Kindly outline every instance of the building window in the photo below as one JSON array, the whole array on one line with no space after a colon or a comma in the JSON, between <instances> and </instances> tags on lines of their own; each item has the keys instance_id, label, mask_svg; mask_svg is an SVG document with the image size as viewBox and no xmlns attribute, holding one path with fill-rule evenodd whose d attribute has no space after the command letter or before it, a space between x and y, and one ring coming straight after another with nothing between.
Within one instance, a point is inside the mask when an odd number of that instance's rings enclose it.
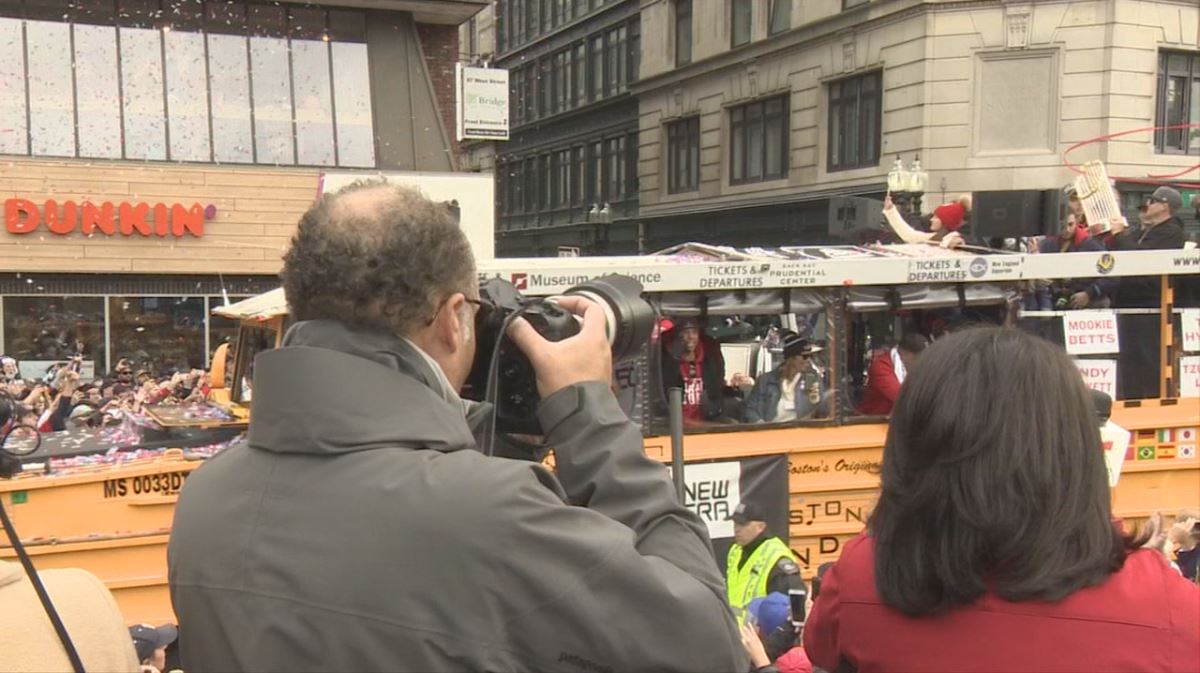
<instances>
[{"instance_id":1,"label":"building window","mask_svg":"<svg viewBox=\"0 0 1200 673\"><path fill-rule=\"evenodd\" d=\"M3 318L5 353L17 359L24 378L41 378L53 364L66 361L79 351L83 356L83 371L102 375L106 369L104 301L101 297L26 296L5 296L3 302Z\"/></svg>"},{"instance_id":2,"label":"building window","mask_svg":"<svg viewBox=\"0 0 1200 673\"><path fill-rule=\"evenodd\" d=\"M602 99L604 95L605 80L604 75L604 39L602 35L596 35L590 39L590 50L589 57L591 69L590 81L591 87L590 100L595 101Z\"/></svg>"},{"instance_id":3,"label":"building window","mask_svg":"<svg viewBox=\"0 0 1200 673\"><path fill-rule=\"evenodd\" d=\"M677 67L690 63L692 58L692 0L677 0L675 4L675 63Z\"/></svg>"},{"instance_id":4,"label":"building window","mask_svg":"<svg viewBox=\"0 0 1200 673\"><path fill-rule=\"evenodd\" d=\"M585 160L584 150L583 146L575 146L572 151L570 202L574 207L583 204L584 194L584 186Z\"/></svg>"},{"instance_id":5,"label":"building window","mask_svg":"<svg viewBox=\"0 0 1200 673\"><path fill-rule=\"evenodd\" d=\"M539 163L540 168L539 181L540 205L540 210L545 211L550 209L553 205L553 188L554 174L551 154L542 154Z\"/></svg>"},{"instance_id":6,"label":"building window","mask_svg":"<svg viewBox=\"0 0 1200 673\"><path fill-rule=\"evenodd\" d=\"M509 181L509 202L505 210L511 214L519 213L524 211L524 163L519 160L507 162Z\"/></svg>"},{"instance_id":7,"label":"building window","mask_svg":"<svg viewBox=\"0 0 1200 673\"><path fill-rule=\"evenodd\" d=\"M550 57L546 57L539 60L540 76L538 81L538 85L540 89L540 103L538 113L540 118L547 116L553 112L554 96L553 69Z\"/></svg>"},{"instance_id":8,"label":"building window","mask_svg":"<svg viewBox=\"0 0 1200 673\"><path fill-rule=\"evenodd\" d=\"M555 101L554 112L561 112L570 109L570 98L573 88L571 82L572 69L570 61L571 49L558 52L554 57L555 83Z\"/></svg>"},{"instance_id":9,"label":"building window","mask_svg":"<svg viewBox=\"0 0 1200 673\"><path fill-rule=\"evenodd\" d=\"M537 211L538 205L538 187L540 183L540 177L538 169L538 159L535 157L531 157L525 160L524 173L524 188L523 211L526 213L533 213Z\"/></svg>"},{"instance_id":10,"label":"building window","mask_svg":"<svg viewBox=\"0 0 1200 673\"><path fill-rule=\"evenodd\" d=\"M610 96L624 91L627 72L626 34L626 26L621 26L608 32L606 45L608 85L607 90Z\"/></svg>"},{"instance_id":11,"label":"building window","mask_svg":"<svg viewBox=\"0 0 1200 673\"><path fill-rule=\"evenodd\" d=\"M555 154L556 192L554 203L554 208L565 208L570 205L572 188L571 177L571 150L561 150Z\"/></svg>"},{"instance_id":12,"label":"building window","mask_svg":"<svg viewBox=\"0 0 1200 673\"><path fill-rule=\"evenodd\" d=\"M573 47L574 91L572 101L573 106L584 105L587 101L587 94L588 90L587 83L587 48L586 43L580 42Z\"/></svg>"},{"instance_id":13,"label":"building window","mask_svg":"<svg viewBox=\"0 0 1200 673\"><path fill-rule=\"evenodd\" d=\"M774 35L788 30L791 26L792 0L771 0L770 4L769 23L769 34Z\"/></svg>"},{"instance_id":14,"label":"building window","mask_svg":"<svg viewBox=\"0 0 1200 673\"><path fill-rule=\"evenodd\" d=\"M699 126L699 116L669 123L667 127L668 143L668 193L677 193L693 191L698 190L699 174L699 143L700 139Z\"/></svg>"},{"instance_id":15,"label":"building window","mask_svg":"<svg viewBox=\"0 0 1200 673\"><path fill-rule=\"evenodd\" d=\"M731 184L740 184L785 178L788 171L789 100L787 94L732 108L730 112Z\"/></svg>"},{"instance_id":16,"label":"building window","mask_svg":"<svg viewBox=\"0 0 1200 673\"><path fill-rule=\"evenodd\" d=\"M831 83L829 91L828 170L835 171L875 166L879 164L881 132L881 102L882 72L875 72Z\"/></svg>"},{"instance_id":17,"label":"building window","mask_svg":"<svg viewBox=\"0 0 1200 673\"><path fill-rule=\"evenodd\" d=\"M1188 52L1162 51L1159 55L1157 85L1155 125L1161 127L1177 126L1187 124L1200 124L1200 53ZM1173 154L1200 154L1200 128L1180 128L1155 131L1155 148L1158 153Z\"/></svg>"},{"instance_id":18,"label":"building window","mask_svg":"<svg viewBox=\"0 0 1200 673\"><path fill-rule=\"evenodd\" d=\"M511 0L511 10L510 14L512 27L512 40L511 47L515 48L523 44L526 39L526 19L525 4L526 0Z\"/></svg>"},{"instance_id":19,"label":"building window","mask_svg":"<svg viewBox=\"0 0 1200 673\"><path fill-rule=\"evenodd\" d=\"M526 39L531 40L539 35L539 14L538 12L540 0L525 0L526 18Z\"/></svg>"},{"instance_id":20,"label":"building window","mask_svg":"<svg viewBox=\"0 0 1200 673\"><path fill-rule=\"evenodd\" d=\"M627 51L628 71L627 81L631 83L637 81L640 77L640 20L635 20L629 23L629 33Z\"/></svg>"},{"instance_id":21,"label":"building window","mask_svg":"<svg viewBox=\"0 0 1200 673\"><path fill-rule=\"evenodd\" d=\"M618 201L624 199L626 188L626 173L627 159L625 154L626 142L625 137L610 138L606 143L605 153L606 165L606 189L605 193L606 201Z\"/></svg>"},{"instance_id":22,"label":"building window","mask_svg":"<svg viewBox=\"0 0 1200 673\"><path fill-rule=\"evenodd\" d=\"M597 204L604 200L604 180L603 142L595 141L590 145L588 160L588 201Z\"/></svg>"},{"instance_id":23,"label":"building window","mask_svg":"<svg viewBox=\"0 0 1200 673\"><path fill-rule=\"evenodd\" d=\"M117 66L115 27L83 25L74 25L74 40L79 141L79 157L121 158L120 90Z\"/></svg>"},{"instance_id":24,"label":"building window","mask_svg":"<svg viewBox=\"0 0 1200 673\"><path fill-rule=\"evenodd\" d=\"M363 12L230 2L172 2L165 8L156 0L122 0L119 14L108 1L72 5L38 2L9 2L10 16L0 16L0 85L6 94L0 104L0 152L61 157L367 167L375 165L373 128Z\"/></svg>"},{"instance_id":25,"label":"building window","mask_svg":"<svg viewBox=\"0 0 1200 673\"><path fill-rule=\"evenodd\" d=\"M204 344L205 302L203 297L118 297L109 297L110 324L110 339L114 346L113 359L127 357L133 362L135 369L145 369L156 375L205 367L206 356Z\"/></svg>"},{"instance_id":26,"label":"building window","mask_svg":"<svg viewBox=\"0 0 1200 673\"><path fill-rule=\"evenodd\" d=\"M212 296L207 298L208 303L205 312L208 329L208 344L207 351L210 357L206 367L211 365L211 357L217 348L224 344L230 344L230 349L233 349L240 326L240 321L211 314L211 310L219 306L227 305L224 297ZM248 298L244 296L231 296L227 298L230 303L236 302Z\"/></svg>"},{"instance_id":27,"label":"building window","mask_svg":"<svg viewBox=\"0 0 1200 673\"><path fill-rule=\"evenodd\" d=\"M843 0L843 9L848 9L859 6L867 4L872 0Z\"/></svg>"},{"instance_id":28,"label":"building window","mask_svg":"<svg viewBox=\"0 0 1200 673\"><path fill-rule=\"evenodd\" d=\"M509 16L509 0L498 0L495 12L494 24L494 28L496 36L497 46L496 53L503 53L507 50L509 43L509 29L510 25Z\"/></svg>"},{"instance_id":29,"label":"building window","mask_svg":"<svg viewBox=\"0 0 1200 673\"><path fill-rule=\"evenodd\" d=\"M731 22L732 48L747 44L751 41L753 17L753 0L731 0Z\"/></svg>"},{"instance_id":30,"label":"building window","mask_svg":"<svg viewBox=\"0 0 1200 673\"><path fill-rule=\"evenodd\" d=\"M515 126L524 123L523 112L523 102L524 88L521 84L521 71L515 68L509 71L509 79L512 122Z\"/></svg>"}]
</instances>

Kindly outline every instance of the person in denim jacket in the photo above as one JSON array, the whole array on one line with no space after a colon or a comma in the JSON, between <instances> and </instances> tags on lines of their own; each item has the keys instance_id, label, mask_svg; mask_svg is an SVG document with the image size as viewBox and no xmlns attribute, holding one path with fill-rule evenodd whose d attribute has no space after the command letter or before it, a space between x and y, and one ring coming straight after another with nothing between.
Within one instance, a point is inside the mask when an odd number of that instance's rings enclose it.
<instances>
[{"instance_id":1,"label":"person in denim jacket","mask_svg":"<svg viewBox=\"0 0 1200 673\"><path fill-rule=\"evenodd\" d=\"M812 363L812 356L822 350L793 332L788 331L783 334L784 360L778 367L759 378L745 401L743 416L744 422L784 422L828 415L829 395L824 386L822 376Z\"/></svg>"}]
</instances>

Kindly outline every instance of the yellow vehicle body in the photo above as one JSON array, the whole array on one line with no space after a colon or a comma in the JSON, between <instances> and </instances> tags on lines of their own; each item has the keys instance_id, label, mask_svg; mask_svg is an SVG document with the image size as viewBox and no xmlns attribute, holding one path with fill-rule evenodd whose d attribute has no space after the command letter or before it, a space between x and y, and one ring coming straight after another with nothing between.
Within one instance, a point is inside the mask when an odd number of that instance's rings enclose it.
<instances>
[{"instance_id":1,"label":"yellow vehicle body","mask_svg":"<svg viewBox=\"0 0 1200 673\"><path fill-rule=\"evenodd\" d=\"M75 469L66 474L31 474L0 482L0 497L38 568L82 567L96 574L110 587L129 624L174 622L167 583L167 546L177 495L190 474L203 461L186 459L182 451L170 450L157 458L114 466ZM688 462L787 454L789 466L789 542L809 578L821 563L835 560L844 542L863 530L876 498L887 425L878 422L818 427L740 428L730 431L688 434L684 444ZM1200 432L1200 397L1116 402L1111 419L1134 434L1113 499L1114 514L1132 525L1157 511L1171 514L1183 508L1200 508L1200 458L1196 457L1197 436ZM281 291L276 297L247 299L245 314L222 308L222 315L241 318L246 326L271 329L278 346L286 320ZM671 439L660 435L645 438L646 455L664 462L671 461ZM249 411L239 396L219 391L222 402ZM244 354L238 354L233 378L235 390L246 366ZM222 370L213 375L214 384L225 381L225 357L218 357ZM0 542L0 558L14 557L12 548Z\"/></svg>"},{"instance_id":2,"label":"yellow vehicle body","mask_svg":"<svg viewBox=\"0 0 1200 673\"><path fill-rule=\"evenodd\" d=\"M174 620L168 592L166 548L179 489L202 461L184 460L182 452L170 452L158 460L63 476L39 476L0 481L0 495L38 568L82 567L98 575L112 591L129 623L166 623ZM688 435L686 449L688 461L787 453L790 473L790 543L807 577L822 563L835 560L843 543L861 531L875 501L886 425L874 424L823 428L799 428ZM1169 512L1197 507L1200 496L1200 459L1161 458L1126 461L1113 499L1115 515L1133 523L1157 511ZM1158 439L1162 430L1197 432L1200 421L1200 398L1114 408L1113 421L1134 432L1136 446L1164 446ZM652 437L645 439L647 455L669 463L670 438ZM12 549L0 546L0 558L12 558Z\"/></svg>"}]
</instances>

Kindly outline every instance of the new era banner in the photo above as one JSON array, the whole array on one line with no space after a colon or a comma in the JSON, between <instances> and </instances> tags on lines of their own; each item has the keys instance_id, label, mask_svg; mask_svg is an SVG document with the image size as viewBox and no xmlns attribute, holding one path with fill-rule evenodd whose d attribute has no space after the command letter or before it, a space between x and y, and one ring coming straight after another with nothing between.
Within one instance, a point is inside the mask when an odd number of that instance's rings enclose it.
<instances>
[{"instance_id":1,"label":"new era banner","mask_svg":"<svg viewBox=\"0 0 1200 673\"><path fill-rule=\"evenodd\" d=\"M727 520L741 501L754 502L766 512L769 533L788 543L788 463L785 454L728 461L686 463L684 472L685 482L685 505L699 516L707 525L718 564L723 574L728 551L733 542L733 522Z\"/></svg>"}]
</instances>

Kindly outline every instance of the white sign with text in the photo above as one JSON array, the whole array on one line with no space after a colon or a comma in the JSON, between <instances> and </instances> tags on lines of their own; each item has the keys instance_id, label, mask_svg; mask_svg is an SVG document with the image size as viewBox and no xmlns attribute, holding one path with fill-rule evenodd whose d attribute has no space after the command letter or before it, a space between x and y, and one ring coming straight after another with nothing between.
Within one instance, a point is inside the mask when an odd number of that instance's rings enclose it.
<instances>
[{"instance_id":1,"label":"white sign with text","mask_svg":"<svg viewBox=\"0 0 1200 673\"><path fill-rule=\"evenodd\" d=\"M1117 369L1117 360L1077 359L1075 362L1088 388L1104 392L1115 399L1116 395Z\"/></svg>"},{"instance_id":2,"label":"white sign with text","mask_svg":"<svg viewBox=\"0 0 1200 673\"><path fill-rule=\"evenodd\" d=\"M1180 369L1181 397L1200 397L1200 356L1184 356L1179 359Z\"/></svg>"},{"instance_id":3,"label":"white sign with text","mask_svg":"<svg viewBox=\"0 0 1200 673\"><path fill-rule=\"evenodd\" d=\"M685 467L684 475L685 487L685 506L697 514L706 524L711 539L728 538L734 535L733 522L726 519L734 512L741 498L740 487L741 463L737 461L711 463L689 464Z\"/></svg>"},{"instance_id":4,"label":"white sign with text","mask_svg":"<svg viewBox=\"0 0 1200 673\"><path fill-rule=\"evenodd\" d=\"M1183 350L1187 352L1200 352L1200 309L1183 309L1181 313L1181 317Z\"/></svg>"},{"instance_id":5,"label":"white sign with text","mask_svg":"<svg viewBox=\"0 0 1200 673\"><path fill-rule=\"evenodd\" d=\"M1064 338L1067 351L1074 355L1105 354L1118 353L1119 343L1116 313L1110 310L1093 310L1089 311L1072 311L1063 315Z\"/></svg>"},{"instance_id":6,"label":"white sign with text","mask_svg":"<svg viewBox=\"0 0 1200 673\"><path fill-rule=\"evenodd\" d=\"M472 67L459 63L456 67L457 101L457 139L509 140L509 83L507 70Z\"/></svg>"}]
</instances>

